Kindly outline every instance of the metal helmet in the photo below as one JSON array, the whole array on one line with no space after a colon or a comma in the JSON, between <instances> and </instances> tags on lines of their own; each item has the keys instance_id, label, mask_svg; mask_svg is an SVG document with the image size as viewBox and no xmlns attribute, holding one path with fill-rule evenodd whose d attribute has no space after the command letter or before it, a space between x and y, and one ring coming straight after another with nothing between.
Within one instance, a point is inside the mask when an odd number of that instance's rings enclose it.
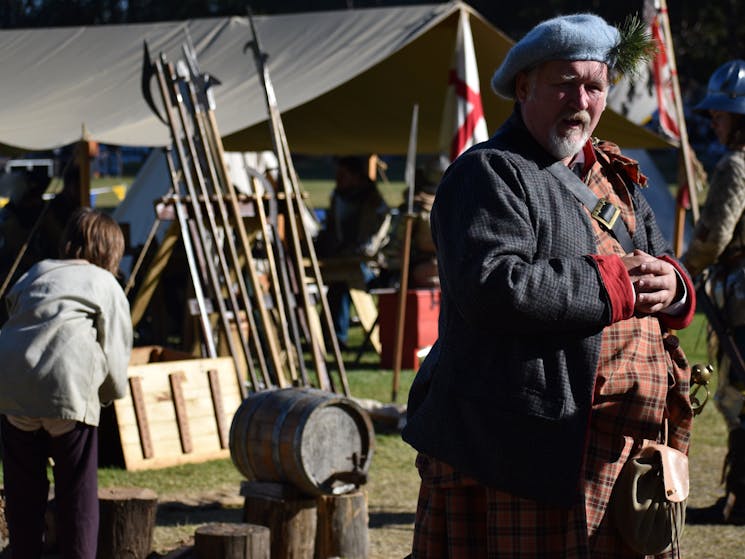
<instances>
[{"instance_id":1,"label":"metal helmet","mask_svg":"<svg viewBox=\"0 0 745 559\"><path fill-rule=\"evenodd\" d=\"M695 108L696 111L716 110L739 114L745 114L745 60L738 59L727 62L718 68L709 79L706 96Z\"/></svg>"}]
</instances>

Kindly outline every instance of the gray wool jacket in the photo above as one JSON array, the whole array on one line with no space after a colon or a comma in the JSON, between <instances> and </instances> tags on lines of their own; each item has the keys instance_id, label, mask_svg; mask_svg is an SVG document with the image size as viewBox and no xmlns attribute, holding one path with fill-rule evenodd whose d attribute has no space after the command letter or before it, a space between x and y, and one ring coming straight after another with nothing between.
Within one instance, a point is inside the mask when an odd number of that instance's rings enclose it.
<instances>
[{"instance_id":1,"label":"gray wool jacket","mask_svg":"<svg viewBox=\"0 0 745 559\"><path fill-rule=\"evenodd\" d=\"M13 287L7 295L9 318L0 331L0 414L68 419L96 426L99 422L101 405L125 396L127 388L127 370L132 344L132 328L128 301L113 274L83 260L48 260L35 264Z\"/></svg>"},{"instance_id":2,"label":"gray wool jacket","mask_svg":"<svg viewBox=\"0 0 745 559\"><path fill-rule=\"evenodd\" d=\"M594 259L588 256L598 252L590 218L581 205L546 168L555 161L532 139L516 113L491 139L470 149L450 166L438 188L432 215L432 230L438 249L442 293L438 340L423 363L411 388L403 437L414 449L447 463L484 484L523 497L570 507L576 500L602 332L611 321L611 302ZM638 225L633 236L635 246L652 255L672 254L654 219L651 208L637 188L631 190Z\"/></svg>"}]
</instances>

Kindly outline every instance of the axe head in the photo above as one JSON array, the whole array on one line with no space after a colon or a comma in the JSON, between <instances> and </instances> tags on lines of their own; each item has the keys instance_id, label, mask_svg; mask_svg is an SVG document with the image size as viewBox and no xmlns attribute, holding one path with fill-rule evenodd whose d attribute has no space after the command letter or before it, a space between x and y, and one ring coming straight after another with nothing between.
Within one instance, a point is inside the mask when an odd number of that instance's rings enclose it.
<instances>
[{"instance_id":1,"label":"axe head","mask_svg":"<svg viewBox=\"0 0 745 559\"><path fill-rule=\"evenodd\" d=\"M161 122L168 124L166 119L162 115L155 103L152 94L150 86L152 78L156 73L156 69L149 52L147 41L143 41L143 59L141 81L141 89L146 103Z\"/></svg>"}]
</instances>

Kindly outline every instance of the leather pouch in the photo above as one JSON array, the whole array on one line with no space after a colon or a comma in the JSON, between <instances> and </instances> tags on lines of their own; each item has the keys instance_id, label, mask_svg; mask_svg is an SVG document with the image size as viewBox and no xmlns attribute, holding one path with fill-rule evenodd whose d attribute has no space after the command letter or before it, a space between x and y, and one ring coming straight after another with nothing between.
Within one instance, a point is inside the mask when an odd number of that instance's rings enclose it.
<instances>
[{"instance_id":1,"label":"leather pouch","mask_svg":"<svg viewBox=\"0 0 745 559\"><path fill-rule=\"evenodd\" d=\"M685 511L689 488L688 457L683 453L662 443L648 443L626 462L614 487L609 508L618 531L627 545L635 551L644 555L655 555L673 548L678 549L685 522Z\"/></svg>"}]
</instances>

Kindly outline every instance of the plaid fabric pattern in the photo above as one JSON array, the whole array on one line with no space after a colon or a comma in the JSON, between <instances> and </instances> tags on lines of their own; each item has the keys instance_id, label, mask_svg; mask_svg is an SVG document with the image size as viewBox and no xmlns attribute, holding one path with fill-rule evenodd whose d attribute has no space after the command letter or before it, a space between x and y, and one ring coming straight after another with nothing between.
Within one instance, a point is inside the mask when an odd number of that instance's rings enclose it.
<instances>
[{"instance_id":1,"label":"plaid fabric pattern","mask_svg":"<svg viewBox=\"0 0 745 559\"><path fill-rule=\"evenodd\" d=\"M584 467L584 486L575 506L569 509L547 505L486 487L456 471L444 462L419 454L416 464L422 479L416 517L412 557L416 559L476 559L519 558L616 559L638 557L618 537L607 510L613 487L623 465L646 439L657 439L667 406L671 425L670 444L686 452L692 415L688 398L688 371L674 366L664 349L659 322L654 316L617 322L603 332ZM632 235L636 226L631 199L623 183L612 185L604 175L599 162L595 162L587 173L586 182L598 197L606 197L621 210L621 216ZM614 237L593 220L599 254L623 254L623 250ZM675 557L675 549L657 558Z\"/></svg>"}]
</instances>

